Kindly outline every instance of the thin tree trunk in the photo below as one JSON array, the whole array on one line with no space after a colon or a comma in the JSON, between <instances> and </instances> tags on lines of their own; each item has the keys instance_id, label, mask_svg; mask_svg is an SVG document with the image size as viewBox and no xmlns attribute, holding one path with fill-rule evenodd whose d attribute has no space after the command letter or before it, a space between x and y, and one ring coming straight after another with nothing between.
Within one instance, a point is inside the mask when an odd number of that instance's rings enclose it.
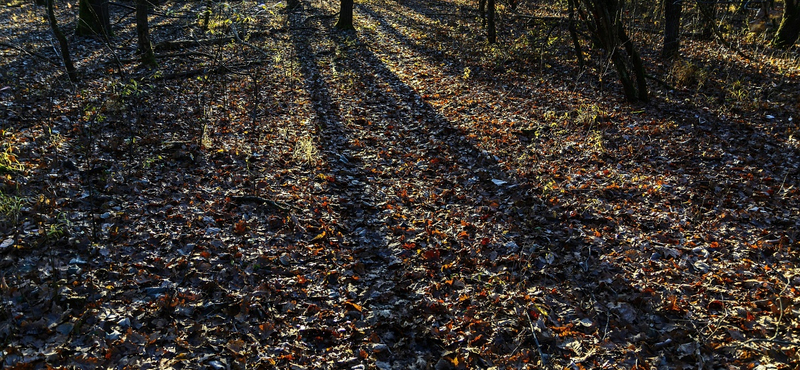
<instances>
[{"instance_id":1,"label":"thin tree trunk","mask_svg":"<svg viewBox=\"0 0 800 370\"><path fill-rule=\"evenodd\" d=\"M797 41L800 34L800 0L785 0L782 20L772 44L776 47L785 49L794 45Z\"/></svg>"},{"instance_id":2,"label":"thin tree trunk","mask_svg":"<svg viewBox=\"0 0 800 370\"><path fill-rule=\"evenodd\" d=\"M138 40L138 52L140 53L142 65L153 67L157 66L157 64L151 42L149 33L148 14L148 0L136 0L136 25Z\"/></svg>"},{"instance_id":3,"label":"thin tree trunk","mask_svg":"<svg viewBox=\"0 0 800 370\"><path fill-rule=\"evenodd\" d=\"M579 39L575 22L575 0L568 0L569 14L569 22L568 27L569 31L574 47L579 67L582 69L585 65L583 57L582 50Z\"/></svg>"},{"instance_id":4,"label":"thin tree trunk","mask_svg":"<svg viewBox=\"0 0 800 370\"><path fill-rule=\"evenodd\" d=\"M353 19L353 14L354 0L341 0L340 5L340 9L339 18L335 26L337 29L344 30L354 30Z\"/></svg>"},{"instance_id":5,"label":"thin tree trunk","mask_svg":"<svg viewBox=\"0 0 800 370\"><path fill-rule=\"evenodd\" d=\"M60 29L55 18L53 0L47 0L47 16L52 30L59 43L61 55L67 72L68 77L71 82L78 82L77 72L71 59L69 49L68 41Z\"/></svg>"},{"instance_id":6,"label":"thin tree trunk","mask_svg":"<svg viewBox=\"0 0 800 370\"><path fill-rule=\"evenodd\" d=\"M616 70L626 98L629 102L646 102L648 98L644 67L640 57L633 44L625 32L622 17L623 11L621 2L616 0L580 0L587 11L581 13L588 26L593 37L607 53Z\"/></svg>"},{"instance_id":7,"label":"thin tree trunk","mask_svg":"<svg viewBox=\"0 0 800 370\"><path fill-rule=\"evenodd\" d=\"M632 69L636 82L637 91L636 92L637 100L644 102L649 100L646 81L646 75L644 65L638 52L624 29L622 22L618 23L618 34L625 48L629 60L632 65Z\"/></svg>"},{"instance_id":8,"label":"thin tree trunk","mask_svg":"<svg viewBox=\"0 0 800 370\"><path fill-rule=\"evenodd\" d=\"M487 0L479 0L479 13L481 18L482 26L486 27L486 6Z\"/></svg>"},{"instance_id":9,"label":"thin tree trunk","mask_svg":"<svg viewBox=\"0 0 800 370\"><path fill-rule=\"evenodd\" d=\"M664 0L663 2L665 22L664 35L664 41L662 49L662 57L666 59L675 57L679 54L680 38L681 17L682 9L682 0Z\"/></svg>"},{"instance_id":10,"label":"thin tree trunk","mask_svg":"<svg viewBox=\"0 0 800 370\"><path fill-rule=\"evenodd\" d=\"M491 44L496 43L496 28L495 19L496 7L495 0L488 0L487 9L488 7L488 42Z\"/></svg>"},{"instance_id":11,"label":"thin tree trunk","mask_svg":"<svg viewBox=\"0 0 800 370\"><path fill-rule=\"evenodd\" d=\"M79 16L76 34L83 36L100 35L106 38L112 36L110 21L110 17L107 0L79 0Z\"/></svg>"},{"instance_id":12,"label":"thin tree trunk","mask_svg":"<svg viewBox=\"0 0 800 370\"><path fill-rule=\"evenodd\" d=\"M701 27L700 38L704 40L711 40L714 36L714 30L716 27L716 4L709 1L701 1L696 4L701 15Z\"/></svg>"},{"instance_id":13,"label":"thin tree trunk","mask_svg":"<svg viewBox=\"0 0 800 370\"><path fill-rule=\"evenodd\" d=\"M209 25L210 21L210 17L212 13L212 9L213 5L212 0L206 0L205 2L202 21L201 25L201 29L203 32L207 32L208 30Z\"/></svg>"}]
</instances>

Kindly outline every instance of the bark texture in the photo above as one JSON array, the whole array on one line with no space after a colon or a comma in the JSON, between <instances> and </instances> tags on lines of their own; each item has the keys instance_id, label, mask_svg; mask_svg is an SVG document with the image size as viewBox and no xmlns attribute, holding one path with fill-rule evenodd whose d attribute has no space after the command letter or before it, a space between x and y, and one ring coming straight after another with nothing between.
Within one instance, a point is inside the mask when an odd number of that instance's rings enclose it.
<instances>
[{"instance_id":1,"label":"bark texture","mask_svg":"<svg viewBox=\"0 0 800 370\"><path fill-rule=\"evenodd\" d=\"M147 0L136 0L136 25L138 40L138 50L142 65L153 67L157 66L157 64L152 45L149 33L148 14L149 5Z\"/></svg>"}]
</instances>

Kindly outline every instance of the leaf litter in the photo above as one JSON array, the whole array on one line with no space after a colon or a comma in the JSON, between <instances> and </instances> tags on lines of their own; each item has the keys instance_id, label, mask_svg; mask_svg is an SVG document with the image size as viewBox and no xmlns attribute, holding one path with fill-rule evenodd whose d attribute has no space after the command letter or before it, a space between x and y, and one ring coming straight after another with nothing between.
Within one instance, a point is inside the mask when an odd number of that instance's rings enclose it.
<instances>
[{"instance_id":1,"label":"leaf litter","mask_svg":"<svg viewBox=\"0 0 800 370\"><path fill-rule=\"evenodd\" d=\"M310 1L294 14L271 11L277 4L237 3L226 11L253 15L251 30L275 30L248 40L275 54L272 61L260 61L264 54L238 44L197 46L196 56L161 59L163 72L224 65L237 73L163 79L127 64L121 67L130 80L119 78L118 66L105 64L102 44L90 39L72 40L86 77L78 88L64 84L47 62L5 49L1 116L9 170L3 170L1 275L3 367L64 367L441 369L573 367L758 367L791 368L797 365L798 323L798 121L796 56L773 57L756 71L732 52L687 41L687 58L709 70L703 85L659 92L647 107L629 107L599 85L605 69L597 62L582 72L569 59L569 47L555 45L549 51L480 44L477 13L459 2L371 2L356 4L357 34L332 32L333 5ZM25 43L49 59L58 59L44 44L50 35L28 5L3 9L3 42ZM174 19L154 17L154 43L187 36ZM730 86L736 76L749 80L748 100ZM508 16L504 38L526 29ZM177 13L192 10L193 3L170 3ZM123 22L117 37L134 34L129 21ZM643 42L644 56L665 72ZM134 54L133 46L122 43L119 53ZM71 22L68 10L58 10L64 24Z\"/></svg>"}]
</instances>

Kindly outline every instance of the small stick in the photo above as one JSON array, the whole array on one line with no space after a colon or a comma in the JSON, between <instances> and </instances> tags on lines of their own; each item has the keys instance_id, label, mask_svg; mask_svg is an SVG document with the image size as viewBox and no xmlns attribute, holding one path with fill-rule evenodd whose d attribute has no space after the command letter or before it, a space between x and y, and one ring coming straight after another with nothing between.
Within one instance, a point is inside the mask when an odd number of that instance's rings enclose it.
<instances>
[{"instance_id":1,"label":"small stick","mask_svg":"<svg viewBox=\"0 0 800 370\"><path fill-rule=\"evenodd\" d=\"M16 46L9 43L4 42L0 42L0 46L7 48L16 50L29 55L43 60L46 61L52 65L60 67L60 64L57 63L53 61L48 58L43 56L36 53L31 52L24 49Z\"/></svg>"},{"instance_id":2,"label":"small stick","mask_svg":"<svg viewBox=\"0 0 800 370\"><path fill-rule=\"evenodd\" d=\"M542 362L542 366L545 367L547 366L547 361L541 349L541 347L539 343L537 335L535 333L535 328L531 317L529 312L526 310L526 314L529 320L529 322L534 340L539 354Z\"/></svg>"}]
</instances>

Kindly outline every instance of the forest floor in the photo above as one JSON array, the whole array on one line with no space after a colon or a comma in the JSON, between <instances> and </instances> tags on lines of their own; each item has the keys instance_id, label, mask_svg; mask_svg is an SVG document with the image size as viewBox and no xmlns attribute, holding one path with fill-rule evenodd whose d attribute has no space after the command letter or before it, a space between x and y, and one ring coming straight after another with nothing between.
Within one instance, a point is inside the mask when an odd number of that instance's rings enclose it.
<instances>
[{"instance_id":1,"label":"forest floor","mask_svg":"<svg viewBox=\"0 0 800 370\"><path fill-rule=\"evenodd\" d=\"M487 45L474 3L455 0L358 0L355 9L356 32L335 31L336 2L303 1L301 8L287 14L277 2L216 3L207 34L199 29L201 2L175 1L157 7L150 24L160 66L151 70L137 67L132 10L112 6L113 43L73 36L78 9L56 3L82 79L77 85L66 82L42 8L25 5L0 8L0 173L0 360L3 368L314 369L578 369L797 368L800 359L800 53L766 48L763 39L742 33L727 34L739 53L718 42L685 37L681 60L667 65L658 59L659 35L637 26L632 33L651 74L666 83L651 83L652 102L636 105L625 103L614 73L598 50L584 46L588 65L579 69L561 12L524 3L515 14L501 6L499 44ZM226 42L169 49L165 41L224 37Z\"/></svg>"}]
</instances>

